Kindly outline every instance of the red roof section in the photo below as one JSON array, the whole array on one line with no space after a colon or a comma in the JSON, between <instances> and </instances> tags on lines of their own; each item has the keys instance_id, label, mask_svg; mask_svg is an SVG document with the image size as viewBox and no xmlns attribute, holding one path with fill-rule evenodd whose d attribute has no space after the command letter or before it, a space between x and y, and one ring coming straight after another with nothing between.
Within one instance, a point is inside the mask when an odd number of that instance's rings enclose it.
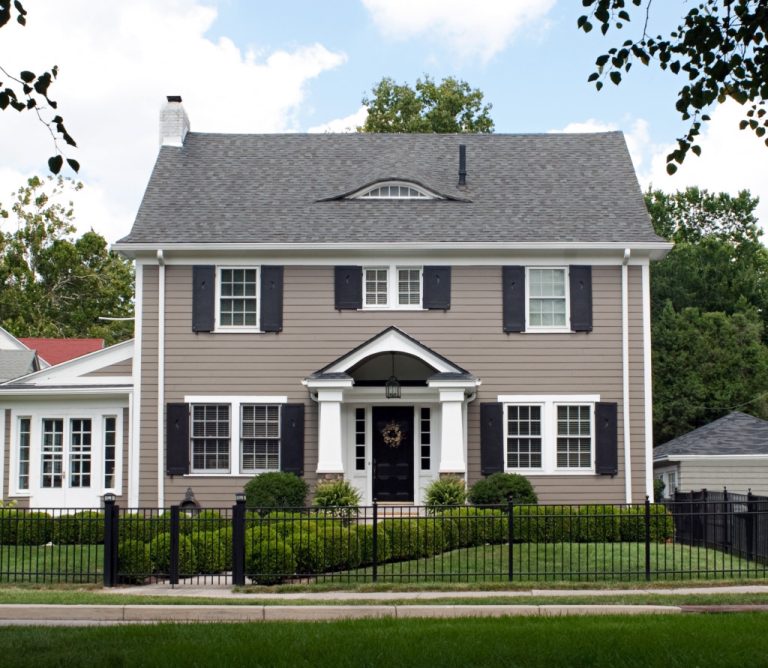
<instances>
[{"instance_id":1,"label":"red roof section","mask_svg":"<svg viewBox=\"0 0 768 668\"><path fill-rule=\"evenodd\" d=\"M29 348L35 350L41 358L51 365L58 364L104 348L104 339L98 338L74 338L66 339L29 337L18 339Z\"/></svg>"}]
</instances>

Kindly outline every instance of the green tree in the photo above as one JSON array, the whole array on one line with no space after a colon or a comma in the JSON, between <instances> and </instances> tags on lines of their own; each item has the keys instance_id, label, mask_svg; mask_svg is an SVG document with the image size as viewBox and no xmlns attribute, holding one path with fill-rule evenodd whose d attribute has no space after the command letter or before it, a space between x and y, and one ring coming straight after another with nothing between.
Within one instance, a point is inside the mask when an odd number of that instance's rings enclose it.
<instances>
[{"instance_id":1,"label":"green tree","mask_svg":"<svg viewBox=\"0 0 768 668\"><path fill-rule=\"evenodd\" d=\"M668 301L652 324L653 351L654 433L656 443L662 443L711 421L737 408L762 417L768 417L768 349L762 342L764 331L763 323L755 309L747 306L731 315L720 312L703 312L696 308L686 308L678 313Z\"/></svg>"},{"instance_id":2,"label":"green tree","mask_svg":"<svg viewBox=\"0 0 768 668\"><path fill-rule=\"evenodd\" d=\"M699 156L702 148L696 143L703 122L710 120L706 112L715 104L731 98L742 104L751 103L740 125L742 129L751 128L759 138L765 137L768 126L766 103L768 96L768 3L764 0L701 0L690 8L677 27L666 35L650 36L647 31L653 0L582 0L582 5L590 10L578 18L577 26L585 32L590 32L596 23L604 35L611 29L623 29L635 17L643 27L639 38L626 40L619 46L613 47L596 59L596 70L588 77L600 90L607 79L617 86L636 61L646 65L656 63L661 69L686 78L678 93L676 108L684 121L691 121L686 134L677 140L677 148L667 156L667 172L674 173L690 151Z\"/></svg>"},{"instance_id":3,"label":"green tree","mask_svg":"<svg viewBox=\"0 0 768 668\"><path fill-rule=\"evenodd\" d=\"M67 131L62 116L50 112L57 109L57 102L49 97L49 88L58 74L58 67L54 65L51 70L36 74L28 70L23 70L16 76L10 73L0 64L0 75L5 78L0 80L0 110L14 109L18 112L28 111L35 114L41 123L47 128L53 141L54 153L48 160L49 169L57 175L63 166L65 157L57 139L61 139L69 146L76 147L75 141ZM15 11L16 21L21 27L26 25L27 12L20 0L0 0L0 29L10 23ZM71 158L66 158L66 162L73 171L79 172L79 163Z\"/></svg>"},{"instance_id":4,"label":"green tree","mask_svg":"<svg viewBox=\"0 0 768 668\"><path fill-rule=\"evenodd\" d=\"M732 314L741 302L756 309L768 328L768 251L759 240L762 234L754 213L759 200L744 190L734 197L724 193L712 193L694 187L672 194L648 190L646 200L655 231L676 245L664 260L653 264L651 268L652 309L655 318L668 300L677 311L687 307L695 307L705 311L719 311Z\"/></svg>"},{"instance_id":5,"label":"green tree","mask_svg":"<svg viewBox=\"0 0 768 668\"><path fill-rule=\"evenodd\" d=\"M397 84L392 78L384 78L373 88L371 97L365 96L362 101L368 112L365 123L357 129L361 132L416 133L492 133L495 125L489 115L492 104L483 104L483 93L478 89L471 89L467 82L448 77L437 84L426 74L423 80L418 78L413 89L407 84Z\"/></svg>"},{"instance_id":6,"label":"green tree","mask_svg":"<svg viewBox=\"0 0 768 668\"><path fill-rule=\"evenodd\" d=\"M105 238L91 230L75 239L74 212L71 202L63 205L61 201L67 188L77 190L83 186L62 178L42 180L34 176L18 191L9 211L0 205L0 324L17 336L84 337L104 338L109 345L132 337L133 325L132 321L114 322L98 321L99 316L128 317L133 315L133 272L131 262L108 250Z\"/></svg>"}]
</instances>

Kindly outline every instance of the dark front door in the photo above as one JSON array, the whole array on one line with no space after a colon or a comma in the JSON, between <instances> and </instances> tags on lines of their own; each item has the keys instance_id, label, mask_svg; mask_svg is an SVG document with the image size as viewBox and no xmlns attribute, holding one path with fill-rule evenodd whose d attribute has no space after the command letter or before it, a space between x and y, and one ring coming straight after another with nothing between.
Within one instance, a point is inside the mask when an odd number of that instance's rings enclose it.
<instances>
[{"instance_id":1,"label":"dark front door","mask_svg":"<svg viewBox=\"0 0 768 668\"><path fill-rule=\"evenodd\" d=\"M413 435L413 407L399 406L372 408L373 494L374 500L382 502L412 502L414 490L413 453L414 442Z\"/></svg>"}]
</instances>

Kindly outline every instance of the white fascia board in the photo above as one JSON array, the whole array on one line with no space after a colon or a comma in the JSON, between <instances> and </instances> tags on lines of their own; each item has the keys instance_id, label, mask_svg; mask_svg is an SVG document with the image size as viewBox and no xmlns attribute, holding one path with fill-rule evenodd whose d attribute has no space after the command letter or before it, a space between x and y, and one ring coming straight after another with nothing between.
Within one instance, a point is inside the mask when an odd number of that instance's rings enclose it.
<instances>
[{"instance_id":1,"label":"white fascia board","mask_svg":"<svg viewBox=\"0 0 768 668\"><path fill-rule=\"evenodd\" d=\"M326 389L337 388L344 389L353 387L354 381L352 378L348 379L319 379L307 378L301 381L304 386L310 389Z\"/></svg>"},{"instance_id":2,"label":"white fascia board","mask_svg":"<svg viewBox=\"0 0 768 668\"><path fill-rule=\"evenodd\" d=\"M287 396L283 395L201 395L184 395L184 403L199 403L197 404L212 403L241 403L245 404L256 403L279 403L284 404L288 402Z\"/></svg>"},{"instance_id":3,"label":"white fascia board","mask_svg":"<svg viewBox=\"0 0 768 668\"><path fill-rule=\"evenodd\" d=\"M520 404L533 403L544 403L548 402L559 403L596 403L600 402L600 395L596 394L575 394L561 395L553 394L551 395L498 395L496 400L500 403Z\"/></svg>"},{"instance_id":4,"label":"white fascia board","mask_svg":"<svg viewBox=\"0 0 768 668\"><path fill-rule=\"evenodd\" d=\"M440 389L459 389L472 390L481 385L481 381L477 379L467 380L460 380L428 380L427 384L429 388Z\"/></svg>"},{"instance_id":5,"label":"white fascia board","mask_svg":"<svg viewBox=\"0 0 768 668\"><path fill-rule=\"evenodd\" d=\"M70 384L68 383L89 384L100 384L99 377L84 379L84 375L132 358L135 341L131 340L120 343L47 368L6 382L0 385L17 384L23 383L36 386ZM118 378L131 383L131 375ZM112 377L109 383L114 383L116 377Z\"/></svg>"},{"instance_id":6,"label":"white fascia board","mask_svg":"<svg viewBox=\"0 0 768 668\"><path fill-rule=\"evenodd\" d=\"M709 455L704 454L700 455L663 455L658 458L654 458L654 463L667 460L671 462L676 461L685 461L708 460L714 459L719 461L730 460L768 460L768 454L737 454L717 455L711 454Z\"/></svg>"},{"instance_id":7,"label":"white fascia board","mask_svg":"<svg viewBox=\"0 0 768 668\"><path fill-rule=\"evenodd\" d=\"M133 385L112 386L104 385L106 386L88 387L81 387L75 386L63 388L59 387L34 386L27 388L6 388L0 387L0 396L6 398L21 397L28 398L57 397L64 398L74 396L116 396L127 397L132 393Z\"/></svg>"},{"instance_id":8,"label":"white fascia board","mask_svg":"<svg viewBox=\"0 0 768 668\"><path fill-rule=\"evenodd\" d=\"M341 242L337 243L148 243L115 243L111 249L133 258L141 256L149 258L161 250L166 254L183 253L191 256L206 257L216 253L230 254L234 252L297 253L371 252L379 255L383 252L421 252L431 257L445 253L457 252L462 256L475 253L514 252L582 254L590 252L597 254L623 253L629 247L633 255L644 256L654 259L662 259L674 245L668 242L623 243L615 242L405 242L383 243L361 242Z\"/></svg>"},{"instance_id":9,"label":"white fascia board","mask_svg":"<svg viewBox=\"0 0 768 668\"><path fill-rule=\"evenodd\" d=\"M0 326L0 350L31 350L17 338L5 329Z\"/></svg>"}]
</instances>

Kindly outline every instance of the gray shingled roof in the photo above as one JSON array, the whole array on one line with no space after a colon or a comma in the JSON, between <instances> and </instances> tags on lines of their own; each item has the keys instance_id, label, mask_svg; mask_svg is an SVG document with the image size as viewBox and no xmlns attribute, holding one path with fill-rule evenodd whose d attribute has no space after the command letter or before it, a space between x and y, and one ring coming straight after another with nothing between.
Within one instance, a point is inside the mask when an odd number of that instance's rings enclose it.
<instances>
[{"instance_id":1,"label":"gray shingled roof","mask_svg":"<svg viewBox=\"0 0 768 668\"><path fill-rule=\"evenodd\" d=\"M257 135L189 133L182 148L162 147L131 233L119 243L341 243L370 242L662 242L653 232L622 133L611 132L591 134L480 135L402 134L307 134ZM347 194L374 182L390 179L411 180L446 196L468 200L393 201L325 200ZM459 144L467 145L467 188L458 188Z\"/></svg>"},{"instance_id":2,"label":"gray shingled roof","mask_svg":"<svg viewBox=\"0 0 768 668\"><path fill-rule=\"evenodd\" d=\"M35 362L36 354L34 350L0 350L0 382L20 377L37 370Z\"/></svg>"},{"instance_id":3,"label":"gray shingled roof","mask_svg":"<svg viewBox=\"0 0 768 668\"><path fill-rule=\"evenodd\" d=\"M768 421L738 412L733 412L728 415L659 446L653 451L654 461L666 456L685 455L750 455L761 454L768 455Z\"/></svg>"}]
</instances>

